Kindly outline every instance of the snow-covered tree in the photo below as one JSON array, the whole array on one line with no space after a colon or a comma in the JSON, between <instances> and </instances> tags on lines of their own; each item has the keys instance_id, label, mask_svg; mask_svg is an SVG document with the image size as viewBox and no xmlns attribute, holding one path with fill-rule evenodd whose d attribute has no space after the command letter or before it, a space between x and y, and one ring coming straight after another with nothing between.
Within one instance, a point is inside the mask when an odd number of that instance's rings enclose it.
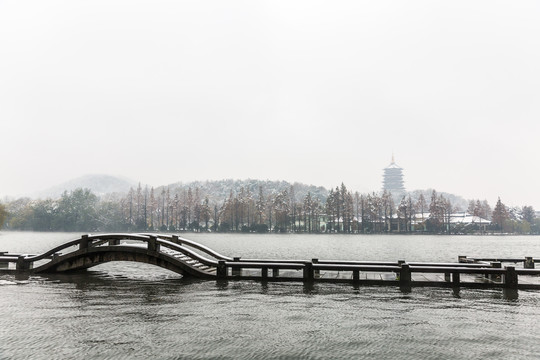
<instances>
[{"instance_id":1,"label":"snow-covered tree","mask_svg":"<svg viewBox=\"0 0 540 360\"><path fill-rule=\"evenodd\" d=\"M501 232L503 232L504 225L505 221L509 219L509 216L507 208L501 201L499 197L497 202L493 211L492 218L493 223L497 225L499 227Z\"/></svg>"}]
</instances>

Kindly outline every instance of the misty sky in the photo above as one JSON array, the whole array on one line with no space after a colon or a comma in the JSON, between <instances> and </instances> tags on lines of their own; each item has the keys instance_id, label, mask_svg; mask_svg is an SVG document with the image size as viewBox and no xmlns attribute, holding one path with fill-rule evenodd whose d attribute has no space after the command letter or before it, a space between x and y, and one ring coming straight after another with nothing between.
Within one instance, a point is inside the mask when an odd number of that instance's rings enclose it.
<instances>
[{"instance_id":1,"label":"misty sky","mask_svg":"<svg viewBox=\"0 0 540 360\"><path fill-rule=\"evenodd\" d=\"M155 186L181 181L234 178L251 178L296 181L329 187L344 183L352 190L364 192L381 190L382 169L389 164L394 151L397 163L405 169L405 185L408 190L432 188L470 198L487 199L493 207L499 195L506 205L532 205L540 211L540 20L540 1L96 1L0 1L0 89L1 161L0 195L17 195L33 192L88 173L120 175Z\"/></svg>"}]
</instances>

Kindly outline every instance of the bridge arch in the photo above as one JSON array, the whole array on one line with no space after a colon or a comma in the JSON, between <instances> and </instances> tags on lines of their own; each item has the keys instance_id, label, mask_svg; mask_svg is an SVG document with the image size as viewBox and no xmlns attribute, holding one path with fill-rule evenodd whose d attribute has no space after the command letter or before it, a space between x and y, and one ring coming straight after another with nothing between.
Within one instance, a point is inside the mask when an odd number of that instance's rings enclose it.
<instances>
[{"instance_id":1,"label":"bridge arch","mask_svg":"<svg viewBox=\"0 0 540 360\"><path fill-rule=\"evenodd\" d=\"M34 273L57 272L61 272L83 270L109 262L122 261L136 262L154 265L174 272L186 276L194 276L201 277L200 272L194 273L193 269L183 262L178 260L171 256L155 252L150 252L143 248L126 246L107 246L101 247L91 248L84 252L78 251L59 258L34 269Z\"/></svg>"}]
</instances>

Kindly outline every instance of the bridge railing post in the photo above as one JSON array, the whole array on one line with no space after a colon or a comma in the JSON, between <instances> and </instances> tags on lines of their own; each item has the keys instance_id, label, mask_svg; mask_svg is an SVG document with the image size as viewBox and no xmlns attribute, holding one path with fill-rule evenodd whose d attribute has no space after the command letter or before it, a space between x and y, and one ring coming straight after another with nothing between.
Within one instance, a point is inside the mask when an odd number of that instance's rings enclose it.
<instances>
[{"instance_id":1,"label":"bridge railing post","mask_svg":"<svg viewBox=\"0 0 540 360\"><path fill-rule=\"evenodd\" d=\"M533 257L525 257L524 266L525 269L534 269L535 267L535 265Z\"/></svg>"},{"instance_id":2,"label":"bridge railing post","mask_svg":"<svg viewBox=\"0 0 540 360\"><path fill-rule=\"evenodd\" d=\"M411 276L410 265L406 263L401 263L400 268L399 276L399 280L400 288L408 290L410 290L411 286Z\"/></svg>"},{"instance_id":3,"label":"bridge railing post","mask_svg":"<svg viewBox=\"0 0 540 360\"><path fill-rule=\"evenodd\" d=\"M458 272L453 272L452 275L452 285L455 287L459 287L460 285L460 273Z\"/></svg>"},{"instance_id":4,"label":"bridge railing post","mask_svg":"<svg viewBox=\"0 0 540 360\"><path fill-rule=\"evenodd\" d=\"M241 268L232 268L232 276L240 276L242 271ZM235 262L240 262L240 257L234 257L233 260Z\"/></svg>"},{"instance_id":5,"label":"bridge railing post","mask_svg":"<svg viewBox=\"0 0 540 360\"><path fill-rule=\"evenodd\" d=\"M21 271L23 271L28 270L32 268L32 262L28 261L25 260L25 256L23 255L19 256L18 256L16 264L16 270Z\"/></svg>"},{"instance_id":6,"label":"bridge railing post","mask_svg":"<svg viewBox=\"0 0 540 360\"><path fill-rule=\"evenodd\" d=\"M221 279L225 279L227 276L227 269L226 265L225 260L218 260L217 272L217 277Z\"/></svg>"},{"instance_id":7,"label":"bridge railing post","mask_svg":"<svg viewBox=\"0 0 540 360\"><path fill-rule=\"evenodd\" d=\"M314 277L313 268L313 263L311 262L305 262L303 272L303 277L304 281L313 281Z\"/></svg>"},{"instance_id":8,"label":"bridge railing post","mask_svg":"<svg viewBox=\"0 0 540 360\"><path fill-rule=\"evenodd\" d=\"M181 245L181 241L179 239L178 235L172 235L172 242L177 244L180 245Z\"/></svg>"},{"instance_id":9,"label":"bridge railing post","mask_svg":"<svg viewBox=\"0 0 540 360\"><path fill-rule=\"evenodd\" d=\"M515 266L506 266L506 271L504 275L504 283L506 288L517 289L518 285L518 278L517 274L515 270Z\"/></svg>"},{"instance_id":10,"label":"bridge railing post","mask_svg":"<svg viewBox=\"0 0 540 360\"><path fill-rule=\"evenodd\" d=\"M79 246L79 250L88 249L89 245L89 240L88 235L82 235L81 240Z\"/></svg>"},{"instance_id":11,"label":"bridge railing post","mask_svg":"<svg viewBox=\"0 0 540 360\"><path fill-rule=\"evenodd\" d=\"M356 269L354 269L353 272L353 281L358 282L360 279L360 270Z\"/></svg>"},{"instance_id":12,"label":"bridge railing post","mask_svg":"<svg viewBox=\"0 0 540 360\"><path fill-rule=\"evenodd\" d=\"M402 266L399 270L399 283L402 285L410 285L411 283L411 267L409 264L404 263L400 265Z\"/></svg>"},{"instance_id":13,"label":"bridge railing post","mask_svg":"<svg viewBox=\"0 0 540 360\"><path fill-rule=\"evenodd\" d=\"M160 252L160 245L157 241L157 237L155 236L150 236L149 240L148 241L148 251Z\"/></svg>"}]
</instances>

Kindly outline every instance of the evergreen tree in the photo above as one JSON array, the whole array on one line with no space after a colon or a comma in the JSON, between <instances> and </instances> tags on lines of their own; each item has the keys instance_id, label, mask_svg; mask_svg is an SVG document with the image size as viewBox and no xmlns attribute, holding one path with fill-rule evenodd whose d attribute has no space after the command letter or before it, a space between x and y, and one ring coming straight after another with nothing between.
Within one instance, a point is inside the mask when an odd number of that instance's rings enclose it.
<instances>
[{"instance_id":1,"label":"evergreen tree","mask_svg":"<svg viewBox=\"0 0 540 360\"><path fill-rule=\"evenodd\" d=\"M430 213L430 217L428 221L430 227L430 231L439 232L443 229L445 217L445 200L442 195L438 195L434 189L432 192L429 208Z\"/></svg>"},{"instance_id":2,"label":"evergreen tree","mask_svg":"<svg viewBox=\"0 0 540 360\"><path fill-rule=\"evenodd\" d=\"M502 233L503 231L505 222L509 219L509 216L507 208L501 201L499 197L497 202L493 211L492 218L493 223L499 228Z\"/></svg>"}]
</instances>

